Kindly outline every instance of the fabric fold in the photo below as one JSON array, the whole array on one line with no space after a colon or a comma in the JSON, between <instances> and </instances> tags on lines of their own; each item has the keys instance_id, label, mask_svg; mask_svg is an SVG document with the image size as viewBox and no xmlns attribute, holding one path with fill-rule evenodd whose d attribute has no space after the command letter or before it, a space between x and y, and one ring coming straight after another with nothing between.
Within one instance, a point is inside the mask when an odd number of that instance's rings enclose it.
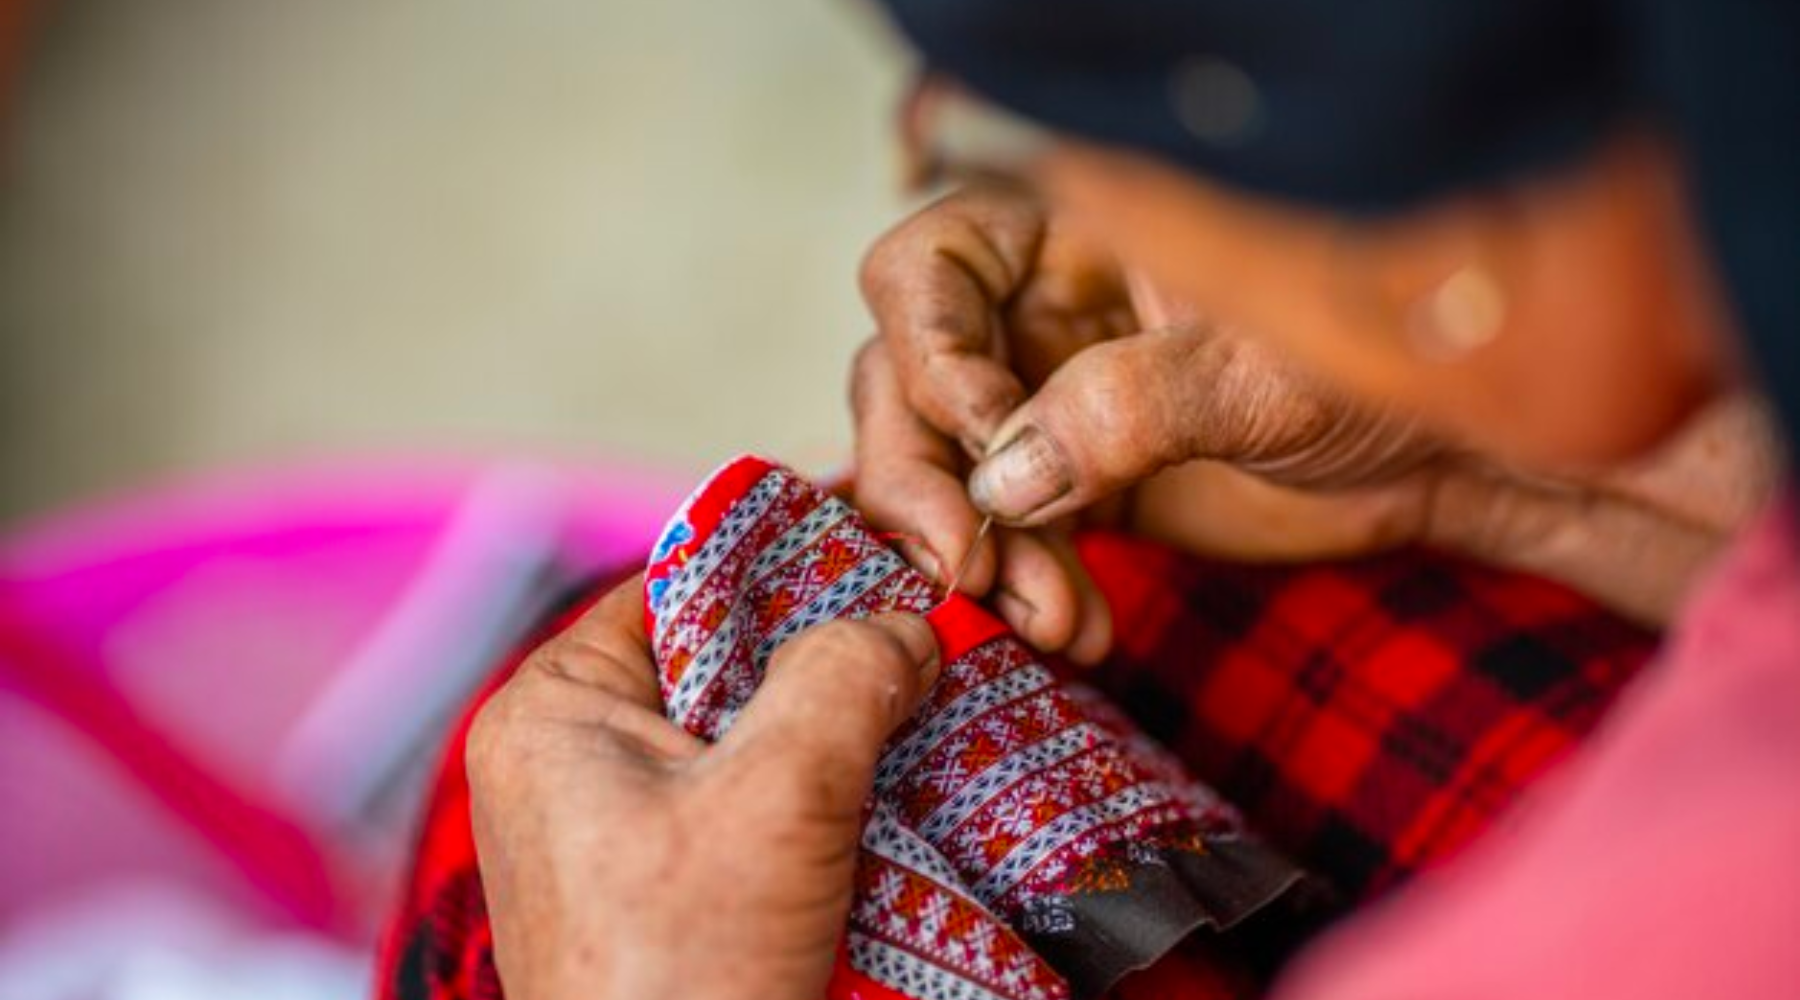
<instances>
[{"instance_id":1,"label":"fabric fold","mask_svg":"<svg viewBox=\"0 0 1800 1000\"><path fill-rule=\"evenodd\" d=\"M1146 966L1201 925L1226 929L1280 895L1300 878L1300 870L1247 834L1237 813L1097 694L1063 678L975 602L942 592L898 557L850 508L785 468L747 456L721 467L682 507L657 541L646 575L646 616L669 717L702 739L719 739L755 690L774 648L811 625L899 609L925 615L939 635L945 667L918 714L893 737L878 767L871 819L865 831L850 924L832 995L930 1000L1038 1000L1097 996L1127 972Z\"/></svg>"}]
</instances>

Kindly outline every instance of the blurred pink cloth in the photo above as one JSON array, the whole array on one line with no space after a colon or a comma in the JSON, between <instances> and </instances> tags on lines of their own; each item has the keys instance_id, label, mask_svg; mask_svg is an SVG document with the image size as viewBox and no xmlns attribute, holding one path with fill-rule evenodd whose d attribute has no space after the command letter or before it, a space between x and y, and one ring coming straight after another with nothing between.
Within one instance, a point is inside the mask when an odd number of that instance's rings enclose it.
<instances>
[{"instance_id":1,"label":"blurred pink cloth","mask_svg":"<svg viewBox=\"0 0 1800 1000\"><path fill-rule=\"evenodd\" d=\"M1659 663L1646 671L1589 744L1462 858L1337 931L1305 957L1278 993L1285 1000L1404 1000L1410 998L1570 1000L1800 997L1800 539L1790 498L1744 536L1695 599L1671 636Z\"/></svg>"},{"instance_id":2,"label":"blurred pink cloth","mask_svg":"<svg viewBox=\"0 0 1800 1000\"><path fill-rule=\"evenodd\" d=\"M246 913L352 934L365 931L383 911L410 836L415 783L428 769L453 713L560 585L626 563L638 563L687 479L625 465L418 457L351 460L294 468L239 471L60 512L0 533L0 855L0 937L38 908L124 882L152 877L226 901Z\"/></svg>"}]
</instances>

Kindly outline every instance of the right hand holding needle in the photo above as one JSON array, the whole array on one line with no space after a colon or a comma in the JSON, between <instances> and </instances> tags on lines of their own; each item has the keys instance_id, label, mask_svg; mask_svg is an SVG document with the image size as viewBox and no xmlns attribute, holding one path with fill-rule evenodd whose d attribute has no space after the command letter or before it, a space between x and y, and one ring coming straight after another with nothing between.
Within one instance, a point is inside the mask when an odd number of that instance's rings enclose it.
<instances>
[{"instance_id":1,"label":"right hand holding needle","mask_svg":"<svg viewBox=\"0 0 1800 1000\"><path fill-rule=\"evenodd\" d=\"M878 526L913 539L901 545L920 568L944 584L961 568L958 590L985 597L1027 642L1087 664L1101 659L1111 645L1111 614L1072 551L1067 530L1076 519L1099 520L1207 549L1218 538L1237 556L1292 558L1361 550L1407 540L1424 516L1425 468L1442 449L1401 421L1360 410L1256 343L1184 317L1045 214L1035 199L1006 187L975 187L949 196L911 217L881 239L866 258L861 283L879 332L859 353L851 390L857 425L856 502ZM983 538L986 516L1003 526ZM1317 490L1360 487L1321 498ZM1210 462L1158 475L1199 458Z\"/></svg>"}]
</instances>

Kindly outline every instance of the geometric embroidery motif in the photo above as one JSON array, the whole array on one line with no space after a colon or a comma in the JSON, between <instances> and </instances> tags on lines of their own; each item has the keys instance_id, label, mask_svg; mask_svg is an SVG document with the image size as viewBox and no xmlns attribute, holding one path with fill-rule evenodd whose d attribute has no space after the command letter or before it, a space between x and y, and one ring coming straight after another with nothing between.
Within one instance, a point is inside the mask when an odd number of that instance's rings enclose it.
<instances>
[{"instance_id":1,"label":"geometric embroidery motif","mask_svg":"<svg viewBox=\"0 0 1800 1000\"><path fill-rule=\"evenodd\" d=\"M945 595L897 556L850 508L781 466L743 457L721 468L683 506L656 544L646 576L647 620L669 717L704 740L722 736L760 682L774 649L801 631L827 621L901 609L926 615L938 632L947 662L917 715L897 732L880 761L856 876L856 893L835 994L847 997L869 982L914 1000L1050 1000L1099 992L1125 972L1150 962L1201 922L1225 927L1286 889L1298 872L1244 835L1235 813L1096 694L1059 680L1031 650L964 597Z\"/></svg>"}]
</instances>

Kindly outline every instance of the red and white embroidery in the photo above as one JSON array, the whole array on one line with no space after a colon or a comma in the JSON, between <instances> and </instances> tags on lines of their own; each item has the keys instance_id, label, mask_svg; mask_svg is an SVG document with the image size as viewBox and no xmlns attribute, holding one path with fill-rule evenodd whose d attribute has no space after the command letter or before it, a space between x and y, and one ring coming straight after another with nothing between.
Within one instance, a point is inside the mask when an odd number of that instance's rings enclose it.
<instances>
[{"instance_id":1,"label":"red and white embroidery","mask_svg":"<svg viewBox=\"0 0 1800 1000\"><path fill-rule=\"evenodd\" d=\"M952 654L920 713L895 736L878 769L872 819L865 832L846 949L849 966L890 990L921 1000L1053 1000L1071 995L1069 987L1013 927L1044 940L1079 932L1079 912L1070 894L1127 891L1135 871L1179 855L1205 856L1204 833L1233 836L1236 818L1208 790L1184 777L1173 761L1088 692L1071 692L1021 643L959 597L949 600L880 541L851 509L788 471L758 459L741 459L720 470L688 502L660 540L646 578L648 621L670 717L704 739L721 736L760 681L770 656L781 643L816 623L898 609L928 614ZM1182 934L1203 914L1196 904L1170 917ZM946 627L977 633L953 637Z\"/></svg>"}]
</instances>

